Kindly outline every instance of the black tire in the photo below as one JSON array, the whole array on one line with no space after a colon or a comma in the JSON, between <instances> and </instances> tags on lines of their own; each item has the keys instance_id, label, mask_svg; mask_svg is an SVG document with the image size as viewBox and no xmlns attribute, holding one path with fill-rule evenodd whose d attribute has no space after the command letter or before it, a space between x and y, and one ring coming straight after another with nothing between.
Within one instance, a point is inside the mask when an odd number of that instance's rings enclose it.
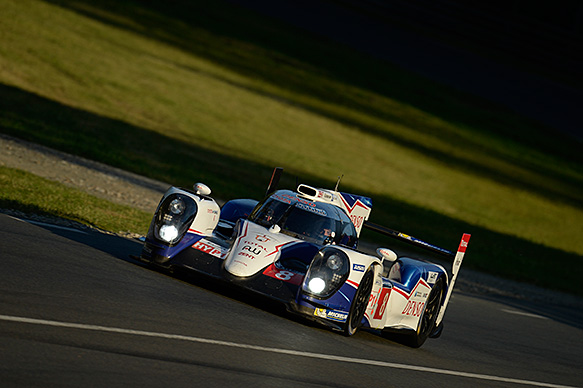
<instances>
[{"instance_id":1,"label":"black tire","mask_svg":"<svg viewBox=\"0 0 583 388\"><path fill-rule=\"evenodd\" d=\"M420 318L417 330L409 339L408 345L412 347L417 348L421 346L435 329L436 320L441 306L444 292L443 279L440 278L432 289L427 300L425 308Z\"/></svg>"},{"instance_id":2,"label":"black tire","mask_svg":"<svg viewBox=\"0 0 583 388\"><path fill-rule=\"evenodd\" d=\"M353 336L359 329L365 312L369 302L370 295L372 290L374 277L374 272L372 268L366 272L361 281L357 290L353 301L350 310L344 330L344 334L347 336Z\"/></svg>"}]
</instances>

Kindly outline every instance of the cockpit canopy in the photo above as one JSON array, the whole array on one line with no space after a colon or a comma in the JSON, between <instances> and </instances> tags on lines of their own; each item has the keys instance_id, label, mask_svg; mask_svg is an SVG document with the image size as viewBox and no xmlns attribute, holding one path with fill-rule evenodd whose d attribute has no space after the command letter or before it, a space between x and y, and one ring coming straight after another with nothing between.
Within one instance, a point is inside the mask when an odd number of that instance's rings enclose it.
<instances>
[{"instance_id":1,"label":"cockpit canopy","mask_svg":"<svg viewBox=\"0 0 583 388\"><path fill-rule=\"evenodd\" d=\"M303 240L321 245L332 244L330 243L356 248L357 242L357 232L347 214L341 209L333 205L309 200L294 192L287 190L279 190L258 204L250 215L249 220L268 228L276 224L281 228L281 232Z\"/></svg>"}]
</instances>

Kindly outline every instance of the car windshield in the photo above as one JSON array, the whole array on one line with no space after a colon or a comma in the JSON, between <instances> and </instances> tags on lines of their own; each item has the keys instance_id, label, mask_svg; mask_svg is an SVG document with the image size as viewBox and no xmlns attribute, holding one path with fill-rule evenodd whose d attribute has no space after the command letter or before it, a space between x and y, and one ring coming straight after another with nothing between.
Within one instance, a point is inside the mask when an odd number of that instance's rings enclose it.
<instances>
[{"instance_id":1,"label":"car windshield","mask_svg":"<svg viewBox=\"0 0 583 388\"><path fill-rule=\"evenodd\" d=\"M336 223L333 219L313 213L292 205L293 206L279 224L283 232L302 239L320 244L324 244L332 241L335 235Z\"/></svg>"},{"instance_id":2,"label":"car windshield","mask_svg":"<svg viewBox=\"0 0 583 388\"><path fill-rule=\"evenodd\" d=\"M356 232L352 224L346 215L337 214L339 210L334 212L335 208L331 208L334 217L338 217L339 219L332 218L326 211L299 201L283 201L273 197L269 197L264 202L259 204L249 217L250 220L256 223L268 228L276 224L281 227L281 232L307 241L322 245L334 242L335 243L351 246L356 245Z\"/></svg>"},{"instance_id":3,"label":"car windshield","mask_svg":"<svg viewBox=\"0 0 583 388\"><path fill-rule=\"evenodd\" d=\"M290 206L294 206L271 198L268 198L265 202L259 205L252 213L249 217L250 220L265 227L270 227L279 221L283 216L285 212L289 210Z\"/></svg>"}]
</instances>

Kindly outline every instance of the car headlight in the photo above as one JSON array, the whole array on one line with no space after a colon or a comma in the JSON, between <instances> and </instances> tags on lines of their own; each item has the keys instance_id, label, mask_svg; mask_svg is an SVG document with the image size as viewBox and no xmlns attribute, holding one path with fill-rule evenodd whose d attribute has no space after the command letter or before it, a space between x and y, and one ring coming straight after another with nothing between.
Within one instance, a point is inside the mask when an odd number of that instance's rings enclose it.
<instances>
[{"instance_id":1,"label":"car headlight","mask_svg":"<svg viewBox=\"0 0 583 388\"><path fill-rule=\"evenodd\" d=\"M327 298L339 289L349 276L349 260L347 255L342 251L332 247L325 247L316 254L309 267L303 285L303 291L318 298Z\"/></svg>"},{"instance_id":2,"label":"car headlight","mask_svg":"<svg viewBox=\"0 0 583 388\"><path fill-rule=\"evenodd\" d=\"M184 202L181 198L174 198L170 203L168 207L168 209L172 214L177 215L181 215L184 211L186 207L185 203Z\"/></svg>"},{"instance_id":3,"label":"car headlight","mask_svg":"<svg viewBox=\"0 0 583 388\"><path fill-rule=\"evenodd\" d=\"M186 233L194 218L197 212L197 203L191 198L182 194L172 194L165 198L160 204L153 221L153 228L151 228L154 237L165 244L172 246L179 242Z\"/></svg>"},{"instance_id":4,"label":"car headlight","mask_svg":"<svg viewBox=\"0 0 583 388\"><path fill-rule=\"evenodd\" d=\"M169 243L170 243L174 240L175 240L179 233L178 234L178 229L176 226L172 225L162 225L159 230L159 235L161 239Z\"/></svg>"},{"instance_id":5,"label":"car headlight","mask_svg":"<svg viewBox=\"0 0 583 388\"><path fill-rule=\"evenodd\" d=\"M319 294L324 290L326 286L326 282L321 278L320 277L317 277L310 279L308 283L307 284L308 288L312 293Z\"/></svg>"},{"instance_id":6,"label":"car headlight","mask_svg":"<svg viewBox=\"0 0 583 388\"><path fill-rule=\"evenodd\" d=\"M343 262L341 257L335 253L333 254L332 254L327 258L326 263L327 267L334 271L341 270L343 266Z\"/></svg>"}]
</instances>

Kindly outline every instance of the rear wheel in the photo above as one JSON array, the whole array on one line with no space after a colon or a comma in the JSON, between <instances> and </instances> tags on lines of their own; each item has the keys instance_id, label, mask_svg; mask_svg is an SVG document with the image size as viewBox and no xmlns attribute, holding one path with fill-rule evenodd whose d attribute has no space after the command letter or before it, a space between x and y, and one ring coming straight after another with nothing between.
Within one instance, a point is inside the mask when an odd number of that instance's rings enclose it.
<instances>
[{"instance_id":1,"label":"rear wheel","mask_svg":"<svg viewBox=\"0 0 583 388\"><path fill-rule=\"evenodd\" d=\"M344 335L350 336L356 333L360 327L365 312L367 307L372 289L374 276L372 268L364 274L353 300L344 330Z\"/></svg>"},{"instance_id":2,"label":"rear wheel","mask_svg":"<svg viewBox=\"0 0 583 388\"><path fill-rule=\"evenodd\" d=\"M417 348L423 345L426 340L434 330L436 326L436 320L440 309L443 296L443 281L440 277L432 289L426 303L426 307L422 314L421 318L420 318L417 330L410 338L408 345Z\"/></svg>"}]
</instances>

